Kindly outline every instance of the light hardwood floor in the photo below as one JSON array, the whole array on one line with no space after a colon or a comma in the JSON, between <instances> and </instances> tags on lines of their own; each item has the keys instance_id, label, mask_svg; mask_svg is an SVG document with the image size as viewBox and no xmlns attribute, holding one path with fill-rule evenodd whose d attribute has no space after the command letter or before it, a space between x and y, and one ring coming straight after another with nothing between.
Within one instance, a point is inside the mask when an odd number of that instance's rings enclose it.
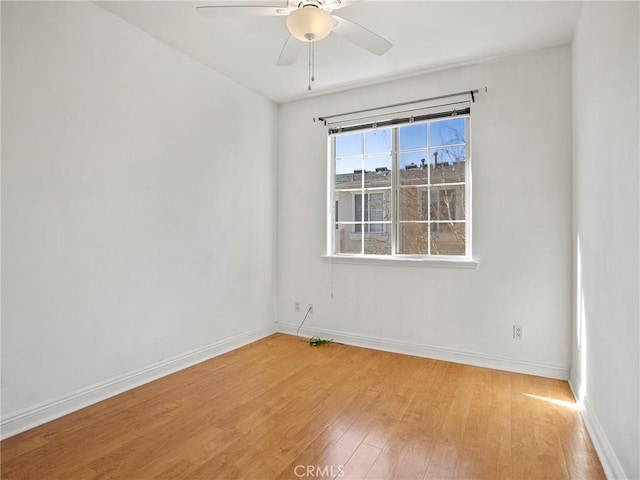
<instances>
[{"instance_id":1,"label":"light hardwood floor","mask_svg":"<svg viewBox=\"0 0 640 480\"><path fill-rule=\"evenodd\" d=\"M500 479L601 479L605 477L588 435L566 382L335 344L313 347L294 337L278 334L120 395L1 442L2 479L182 478L189 479L284 479L333 477L347 479Z\"/></svg>"}]
</instances>

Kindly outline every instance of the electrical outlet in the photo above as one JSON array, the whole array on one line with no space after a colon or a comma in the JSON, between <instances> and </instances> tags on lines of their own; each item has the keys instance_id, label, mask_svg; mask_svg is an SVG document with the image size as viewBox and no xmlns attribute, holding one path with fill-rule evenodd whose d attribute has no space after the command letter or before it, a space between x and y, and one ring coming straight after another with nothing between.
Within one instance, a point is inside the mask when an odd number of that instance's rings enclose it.
<instances>
[{"instance_id":1,"label":"electrical outlet","mask_svg":"<svg viewBox=\"0 0 640 480\"><path fill-rule=\"evenodd\" d=\"M296 301L295 303L294 301L294 308L295 312L300 312L300 302Z\"/></svg>"},{"instance_id":2,"label":"electrical outlet","mask_svg":"<svg viewBox=\"0 0 640 480\"><path fill-rule=\"evenodd\" d=\"M520 325L513 325L513 338L519 340L523 338L523 327Z\"/></svg>"},{"instance_id":3,"label":"electrical outlet","mask_svg":"<svg viewBox=\"0 0 640 480\"><path fill-rule=\"evenodd\" d=\"M308 311L309 313L313 313L313 304L311 303L310 302L307 306Z\"/></svg>"}]
</instances>

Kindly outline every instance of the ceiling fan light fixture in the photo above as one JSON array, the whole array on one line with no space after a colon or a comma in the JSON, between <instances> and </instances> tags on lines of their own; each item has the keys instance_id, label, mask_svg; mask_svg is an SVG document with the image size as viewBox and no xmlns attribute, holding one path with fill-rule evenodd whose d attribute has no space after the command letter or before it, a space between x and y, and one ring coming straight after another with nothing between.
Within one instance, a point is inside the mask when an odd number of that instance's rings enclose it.
<instances>
[{"instance_id":1,"label":"ceiling fan light fixture","mask_svg":"<svg viewBox=\"0 0 640 480\"><path fill-rule=\"evenodd\" d=\"M291 12L286 18L286 22L289 32L296 38L305 42L322 40L331 33L334 22L330 14L313 5L308 5Z\"/></svg>"}]
</instances>

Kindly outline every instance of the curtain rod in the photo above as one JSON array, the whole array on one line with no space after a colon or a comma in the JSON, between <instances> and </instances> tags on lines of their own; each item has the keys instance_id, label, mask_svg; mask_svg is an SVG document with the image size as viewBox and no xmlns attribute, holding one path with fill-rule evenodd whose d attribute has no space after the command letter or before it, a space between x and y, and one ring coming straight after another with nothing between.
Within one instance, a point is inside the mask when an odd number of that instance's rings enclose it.
<instances>
[{"instance_id":1,"label":"curtain rod","mask_svg":"<svg viewBox=\"0 0 640 480\"><path fill-rule=\"evenodd\" d=\"M337 117L370 112L387 108L391 108L409 105L429 101L436 100L458 96L466 94L471 94L472 103L475 103L475 94L481 90L479 88L474 90L468 90L460 92L437 96L411 101L404 102L388 105L343 113L321 116L313 119L314 123L317 120L323 122L326 127L327 123L327 120ZM482 90L487 91L487 87L483 87Z\"/></svg>"}]
</instances>

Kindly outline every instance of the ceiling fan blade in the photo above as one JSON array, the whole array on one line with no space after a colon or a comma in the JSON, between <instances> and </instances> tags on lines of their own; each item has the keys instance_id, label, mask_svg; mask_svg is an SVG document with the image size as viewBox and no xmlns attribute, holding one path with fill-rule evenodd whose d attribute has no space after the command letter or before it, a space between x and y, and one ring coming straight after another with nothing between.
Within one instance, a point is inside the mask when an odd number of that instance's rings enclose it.
<instances>
[{"instance_id":1,"label":"ceiling fan blade","mask_svg":"<svg viewBox=\"0 0 640 480\"><path fill-rule=\"evenodd\" d=\"M377 55L383 55L392 47L391 43L382 37L371 31L351 21L333 14L332 16L337 22L332 31L364 49L369 51Z\"/></svg>"},{"instance_id":2,"label":"ceiling fan blade","mask_svg":"<svg viewBox=\"0 0 640 480\"><path fill-rule=\"evenodd\" d=\"M286 41L283 47L277 62L277 66L289 66L293 64L297 58L304 44L296 39L291 34Z\"/></svg>"},{"instance_id":3,"label":"ceiling fan blade","mask_svg":"<svg viewBox=\"0 0 640 480\"><path fill-rule=\"evenodd\" d=\"M254 5L211 5L209 6L197 6L196 9L199 14L206 17L246 17L287 15L290 11L286 8L276 6Z\"/></svg>"},{"instance_id":4,"label":"ceiling fan blade","mask_svg":"<svg viewBox=\"0 0 640 480\"><path fill-rule=\"evenodd\" d=\"M327 10L331 11L350 6L361 1L362 0L328 0L323 3L322 8L323 10Z\"/></svg>"}]
</instances>

